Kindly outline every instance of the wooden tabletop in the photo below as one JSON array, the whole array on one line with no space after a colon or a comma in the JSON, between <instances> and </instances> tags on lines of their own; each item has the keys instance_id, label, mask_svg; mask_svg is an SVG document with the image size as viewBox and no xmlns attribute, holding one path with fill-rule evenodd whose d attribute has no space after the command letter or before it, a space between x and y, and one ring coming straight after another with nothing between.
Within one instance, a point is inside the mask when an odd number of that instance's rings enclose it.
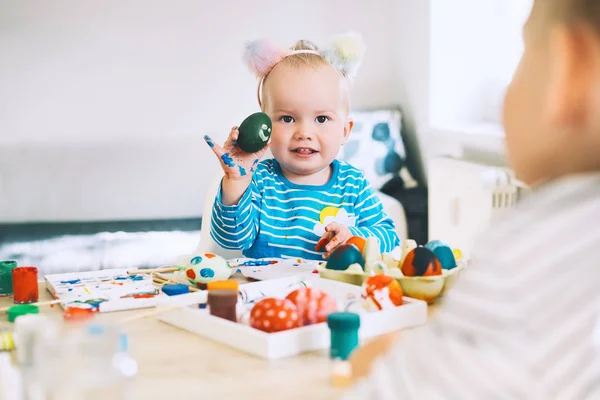
<instances>
[{"instance_id":1,"label":"wooden tabletop","mask_svg":"<svg viewBox=\"0 0 600 400\"><path fill-rule=\"evenodd\" d=\"M154 316L126 323L123 328L129 337L130 352L139 364L139 372L135 382L136 399L166 399L219 398L234 399L239 396L243 400L262 399L337 399L343 394L343 389L334 387L331 383L330 364L326 350L273 361L264 360L158 321ZM98 314L94 317L97 322L115 322L127 316L149 311L147 309ZM61 318L63 308L46 306L39 310L50 316ZM44 284L40 282L40 301L53 299ZM12 305L12 298L0 298L0 307ZM2 327L6 327L6 315L0 315L3 322Z\"/></svg>"}]
</instances>

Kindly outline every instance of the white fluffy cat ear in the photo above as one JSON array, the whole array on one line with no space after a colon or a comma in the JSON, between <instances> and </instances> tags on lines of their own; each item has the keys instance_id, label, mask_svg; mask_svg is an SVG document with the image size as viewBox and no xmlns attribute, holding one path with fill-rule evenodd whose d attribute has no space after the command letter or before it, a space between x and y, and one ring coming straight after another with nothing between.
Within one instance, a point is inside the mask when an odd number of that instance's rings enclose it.
<instances>
[{"instance_id":1,"label":"white fluffy cat ear","mask_svg":"<svg viewBox=\"0 0 600 400\"><path fill-rule=\"evenodd\" d=\"M289 54L289 50L283 48L276 45L270 41L265 39L253 40L245 44L244 59L250 69L258 78L262 78L267 75L274 66Z\"/></svg>"},{"instance_id":2,"label":"white fluffy cat ear","mask_svg":"<svg viewBox=\"0 0 600 400\"><path fill-rule=\"evenodd\" d=\"M362 62L366 49L365 43L361 35L355 32L349 32L335 37L334 37L326 47L321 50L321 55L339 71L352 81L353 81Z\"/></svg>"}]
</instances>

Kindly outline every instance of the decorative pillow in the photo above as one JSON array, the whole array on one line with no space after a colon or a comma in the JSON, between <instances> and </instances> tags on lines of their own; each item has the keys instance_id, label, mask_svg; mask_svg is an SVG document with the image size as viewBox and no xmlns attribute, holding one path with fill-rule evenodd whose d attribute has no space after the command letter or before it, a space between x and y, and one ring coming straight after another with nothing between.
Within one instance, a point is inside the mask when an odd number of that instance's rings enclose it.
<instances>
[{"instance_id":1,"label":"decorative pillow","mask_svg":"<svg viewBox=\"0 0 600 400\"><path fill-rule=\"evenodd\" d=\"M402 177L406 187L411 186L407 180L415 182L406 168L406 153L402 139L401 132L402 116L400 110L388 110L364 111L352 112L354 126L349 140L342 148L338 158L360 169L375 190L379 190L384 184L394 177Z\"/></svg>"}]
</instances>

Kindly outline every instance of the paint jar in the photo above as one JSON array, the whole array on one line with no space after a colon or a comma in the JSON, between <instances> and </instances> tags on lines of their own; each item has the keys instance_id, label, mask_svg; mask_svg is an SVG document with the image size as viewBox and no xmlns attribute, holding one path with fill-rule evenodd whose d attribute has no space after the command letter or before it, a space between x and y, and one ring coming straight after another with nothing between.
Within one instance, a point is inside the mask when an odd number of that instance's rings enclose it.
<instances>
[{"instance_id":1,"label":"paint jar","mask_svg":"<svg viewBox=\"0 0 600 400\"><path fill-rule=\"evenodd\" d=\"M359 346L359 337L358 333L360 325L360 315L349 312L335 312L328 315L327 323L330 330L330 358L332 361L332 383L336 386L346 386L351 383L352 373L351 363L349 359L351 354Z\"/></svg>"},{"instance_id":2,"label":"paint jar","mask_svg":"<svg viewBox=\"0 0 600 400\"><path fill-rule=\"evenodd\" d=\"M19 304L25 304L37 302L39 294L38 289L38 271L36 267L28 266L13 268L12 273L14 303Z\"/></svg>"},{"instance_id":3,"label":"paint jar","mask_svg":"<svg viewBox=\"0 0 600 400\"><path fill-rule=\"evenodd\" d=\"M207 300L207 304L210 310L210 314L214 316L226 319L233 322L237 322L237 311L236 306L238 299L238 293L234 290L212 290L208 292Z\"/></svg>"},{"instance_id":4,"label":"paint jar","mask_svg":"<svg viewBox=\"0 0 600 400\"><path fill-rule=\"evenodd\" d=\"M0 261L0 296L12 296L13 292L12 270L17 267L17 261Z\"/></svg>"}]
</instances>

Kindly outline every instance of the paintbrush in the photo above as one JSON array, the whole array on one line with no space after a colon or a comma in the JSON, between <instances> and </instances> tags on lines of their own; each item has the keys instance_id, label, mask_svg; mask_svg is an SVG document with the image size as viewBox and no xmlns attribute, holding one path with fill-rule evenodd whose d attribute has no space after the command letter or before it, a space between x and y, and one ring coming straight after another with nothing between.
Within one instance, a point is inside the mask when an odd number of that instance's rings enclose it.
<instances>
[{"instance_id":1,"label":"paintbrush","mask_svg":"<svg viewBox=\"0 0 600 400\"><path fill-rule=\"evenodd\" d=\"M164 266L166 267L162 267L151 269L139 269L135 270L127 271L127 274L144 274L148 273L165 272L176 272L180 270L181 270L181 268L172 266Z\"/></svg>"},{"instance_id":2,"label":"paintbrush","mask_svg":"<svg viewBox=\"0 0 600 400\"><path fill-rule=\"evenodd\" d=\"M32 303L26 304L28 305L43 306L56 304L64 302L64 300L53 300L49 301L46 301L42 302ZM8 311L11 307L19 305L20 304L13 304L15 305L0 308L0 312L4 312Z\"/></svg>"},{"instance_id":3,"label":"paintbrush","mask_svg":"<svg viewBox=\"0 0 600 400\"><path fill-rule=\"evenodd\" d=\"M198 292L179 295L169 297L158 304L154 310L140 313L127 317L119 321L121 323L126 323L157 315L180 308L197 304L206 303L207 299L207 291L198 291Z\"/></svg>"}]
</instances>

